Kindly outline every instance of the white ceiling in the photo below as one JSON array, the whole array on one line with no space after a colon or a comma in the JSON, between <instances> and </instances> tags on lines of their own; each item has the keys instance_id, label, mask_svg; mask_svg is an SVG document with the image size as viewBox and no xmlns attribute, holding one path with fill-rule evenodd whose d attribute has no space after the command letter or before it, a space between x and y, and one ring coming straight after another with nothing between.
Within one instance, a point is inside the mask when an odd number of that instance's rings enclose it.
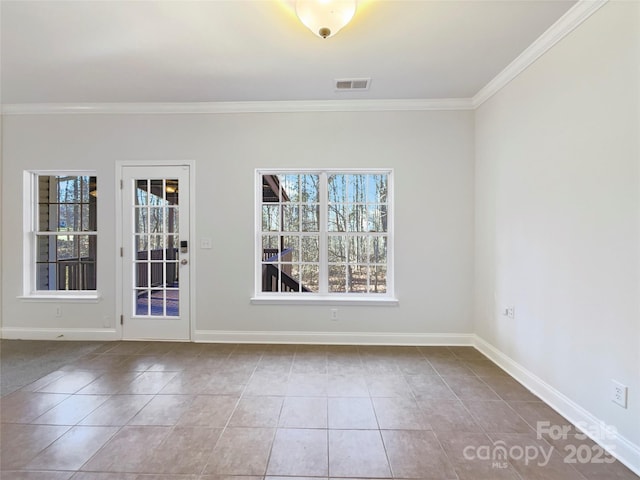
<instances>
[{"instance_id":1,"label":"white ceiling","mask_svg":"<svg viewBox=\"0 0 640 480\"><path fill-rule=\"evenodd\" d=\"M576 2L569 0L540 1L536 0L461 1L443 0L361 0L354 20L334 37L324 40L312 34L295 18L291 0L133 1L61 1L1 0L1 99L4 104L33 103L189 102L369 99L431 99L472 97L534 41ZM334 80L347 77L372 77L370 89L365 92L335 92Z\"/></svg>"}]
</instances>

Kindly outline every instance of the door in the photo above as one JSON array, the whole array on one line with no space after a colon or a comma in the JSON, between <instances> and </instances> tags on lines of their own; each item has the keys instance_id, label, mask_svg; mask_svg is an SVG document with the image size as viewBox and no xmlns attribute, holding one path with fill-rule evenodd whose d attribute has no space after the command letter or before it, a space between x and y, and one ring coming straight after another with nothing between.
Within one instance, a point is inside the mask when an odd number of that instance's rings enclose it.
<instances>
[{"instance_id":1,"label":"door","mask_svg":"<svg viewBox=\"0 0 640 480\"><path fill-rule=\"evenodd\" d=\"M122 170L123 210L123 270L123 339L186 340L190 339L189 303L190 299L189 281L190 259L189 218L189 166L124 166Z\"/></svg>"}]
</instances>

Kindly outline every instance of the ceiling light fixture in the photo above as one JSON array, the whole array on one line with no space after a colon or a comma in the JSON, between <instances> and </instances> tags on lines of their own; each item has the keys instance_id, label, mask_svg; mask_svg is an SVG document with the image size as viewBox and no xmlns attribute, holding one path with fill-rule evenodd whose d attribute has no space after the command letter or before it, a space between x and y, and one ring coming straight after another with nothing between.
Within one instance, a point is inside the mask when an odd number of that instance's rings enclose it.
<instances>
[{"instance_id":1,"label":"ceiling light fixture","mask_svg":"<svg viewBox=\"0 0 640 480\"><path fill-rule=\"evenodd\" d=\"M295 5L296 9L296 13L302 23L315 34L322 38L327 38L334 35L350 22L356 12L357 0L297 0Z\"/></svg>"}]
</instances>

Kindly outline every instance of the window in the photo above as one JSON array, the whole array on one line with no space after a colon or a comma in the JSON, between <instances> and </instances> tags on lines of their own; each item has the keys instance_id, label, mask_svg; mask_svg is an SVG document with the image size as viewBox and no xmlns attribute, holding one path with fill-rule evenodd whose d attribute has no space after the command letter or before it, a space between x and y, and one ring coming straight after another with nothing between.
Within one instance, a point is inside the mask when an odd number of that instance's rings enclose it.
<instances>
[{"instance_id":1,"label":"window","mask_svg":"<svg viewBox=\"0 0 640 480\"><path fill-rule=\"evenodd\" d=\"M282 298L310 299L383 300L392 298L392 170L353 170L275 171L259 170L257 174L256 211L257 228L256 299Z\"/></svg>"},{"instance_id":2,"label":"window","mask_svg":"<svg viewBox=\"0 0 640 480\"><path fill-rule=\"evenodd\" d=\"M28 197L30 201L30 211L27 220L27 244L25 251L25 294L30 295L44 294L55 292L96 291L97 217L97 178L92 174L30 173L26 176Z\"/></svg>"}]
</instances>

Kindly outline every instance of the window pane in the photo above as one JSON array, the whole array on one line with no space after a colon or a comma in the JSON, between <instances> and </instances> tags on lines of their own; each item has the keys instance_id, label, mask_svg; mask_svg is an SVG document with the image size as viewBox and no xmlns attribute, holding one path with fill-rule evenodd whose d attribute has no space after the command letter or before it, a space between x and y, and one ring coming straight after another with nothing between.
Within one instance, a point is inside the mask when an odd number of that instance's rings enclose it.
<instances>
[{"instance_id":1,"label":"window pane","mask_svg":"<svg viewBox=\"0 0 640 480\"><path fill-rule=\"evenodd\" d=\"M169 205L179 205L179 183L178 179L165 179L165 194L167 201Z\"/></svg>"},{"instance_id":2,"label":"window pane","mask_svg":"<svg viewBox=\"0 0 640 480\"><path fill-rule=\"evenodd\" d=\"M82 182L79 177L71 176L73 177L54 177L57 181L57 201L60 203L81 203L82 199Z\"/></svg>"},{"instance_id":3,"label":"window pane","mask_svg":"<svg viewBox=\"0 0 640 480\"><path fill-rule=\"evenodd\" d=\"M72 204L59 204L58 226L57 231L81 231L80 205Z\"/></svg>"},{"instance_id":4,"label":"window pane","mask_svg":"<svg viewBox=\"0 0 640 480\"><path fill-rule=\"evenodd\" d=\"M148 184L148 180L136 180L135 203L137 205L143 206L148 205L149 201L149 195L148 193L149 189Z\"/></svg>"},{"instance_id":5,"label":"window pane","mask_svg":"<svg viewBox=\"0 0 640 480\"><path fill-rule=\"evenodd\" d=\"M387 293L387 271L386 267L380 266L370 266L369 293Z\"/></svg>"},{"instance_id":6,"label":"window pane","mask_svg":"<svg viewBox=\"0 0 640 480\"><path fill-rule=\"evenodd\" d=\"M345 206L341 204L331 205L328 208L328 231L336 231L343 232L347 231L347 219Z\"/></svg>"},{"instance_id":7,"label":"window pane","mask_svg":"<svg viewBox=\"0 0 640 480\"><path fill-rule=\"evenodd\" d=\"M346 292L346 266L338 265L329 265L329 284L328 286L329 292Z\"/></svg>"},{"instance_id":8,"label":"window pane","mask_svg":"<svg viewBox=\"0 0 640 480\"><path fill-rule=\"evenodd\" d=\"M279 245L279 236L275 235L262 235L262 260L271 262L277 260L277 256L280 250Z\"/></svg>"},{"instance_id":9,"label":"window pane","mask_svg":"<svg viewBox=\"0 0 640 480\"><path fill-rule=\"evenodd\" d=\"M135 209L135 219L134 221L135 223L134 227L135 233L149 233L149 219L148 210L145 206L141 208L139 207Z\"/></svg>"},{"instance_id":10,"label":"window pane","mask_svg":"<svg viewBox=\"0 0 640 480\"><path fill-rule=\"evenodd\" d=\"M56 244L57 259L60 260L73 258L78 259L78 245L77 236L71 235L61 235L57 237Z\"/></svg>"},{"instance_id":11,"label":"window pane","mask_svg":"<svg viewBox=\"0 0 640 480\"><path fill-rule=\"evenodd\" d=\"M375 232L387 232L387 205L368 205L368 231Z\"/></svg>"},{"instance_id":12,"label":"window pane","mask_svg":"<svg viewBox=\"0 0 640 480\"><path fill-rule=\"evenodd\" d=\"M298 175L284 175L277 177L280 179L281 191L282 198L281 199L282 202L296 202L296 203L300 201L299 188L299 179Z\"/></svg>"},{"instance_id":13,"label":"window pane","mask_svg":"<svg viewBox=\"0 0 640 480\"><path fill-rule=\"evenodd\" d=\"M347 201L346 191L347 187L346 175L330 175L328 178L328 201L331 203L343 203Z\"/></svg>"},{"instance_id":14,"label":"window pane","mask_svg":"<svg viewBox=\"0 0 640 480\"><path fill-rule=\"evenodd\" d=\"M367 263L368 251L368 237L359 236L355 237L349 237L349 252L348 259L349 263L356 263L363 264Z\"/></svg>"},{"instance_id":15,"label":"window pane","mask_svg":"<svg viewBox=\"0 0 640 480\"><path fill-rule=\"evenodd\" d=\"M296 293L301 291L301 287L300 282L301 281L299 268L297 264L283 264L282 267L282 272L281 276L282 282L282 291Z\"/></svg>"},{"instance_id":16,"label":"window pane","mask_svg":"<svg viewBox=\"0 0 640 480\"><path fill-rule=\"evenodd\" d=\"M352 232L356 232L367 231L367 213L365 205L350 205L348 208L348 231Z\"/></svg>"},{"instance_id":17,"label":"window pane","mask_svg":"<svg viewBox=\"0 0 640 480\"><path fill-rule=\"evenodd\" d=\"M47 291L56 289L56 277L57 267L55 263L38 263L36 267L36 286L37 290L42 290Z\"/></svg>"},{"instance_id":18,"label":"window pane","mask_svg":"<svg viewBox=\"0 0 640 480\"><path fill-rule=\"evenodd\" d=\"M280 231L280 217L279 219L280 207L277 205L263 205L262 210L262 231Z\"/></svg>"},{"instance_id":19,"label":"window pane","mask_svg":"<svg viewBox=\"0 0 640 480\"><path fill-rule=\"evenodd\" d=\"M161 233L165 232L165 209L161 207L151 207L148 214L149 216L149 229L150 233Z\"/></svg>"},{"instance_id":20,"label":"window pane","mask_svg":"<svg viewBox=\"0 0 640 480\"><path fill-rule=\"evenodd\" d=\"M150 245L150 250L155 251L159 251L161 252L165 249L165 237L162 235L152 235L149 237ZM152 255L152 259L158 259L162 259L162 253L161 253L155 258Z\"/></svg>"},{"instance_id":21,"label":"window pane","mask_svg":"<svg viewBox=\"0 0 640 480\"><path fill-rule=\"evenodd\" d=\"M347 190L348 192L347 201L351 203L364 203L366 200L366 175L347 175Z\"/></svg>"},{"instance_id":22,"label":"window pane","mask_svg":"<svg viewBox=\"0 0 640 480\"><path fill-rule=\"evenodd\" d=\"M145 253L149 246L149 237L146 235L136 235L135 237L134 244L135 242L134 248L135 252L139 252L144 251L145 251Z\"/></svg>"},{"instance_id":23,"label":"window pane","mask_svg":"<svg viewBox=\"0 0 640 480\"><path fill-rule=\"evenodd\" d=\"M370 250L369 263L387 264L387 238L382 236L373 236L370 240Z\"/></svg>"},{"instance_id":24,"label":"window pane","mask_svg":"<svg viewBox=\"0 0 640 480\"><path fill-rule=\"evenodd\" d=\"M368 178L367 201L370 203L383 203L387 202L387 198L388 184L387 175L381 174L383 175L369 175Z\"/></svg>"},{"instance_id":25,"label":"window pane","mask_svg":"<svg viewBox=\"0 0 640 480\"><path fill-rule=\"evenodd\" d=\"M302 226L301 230L305 232L315 232L319 231L319 205L302 205Z\"/></svg>"},{"instance_id":26,"label":"window pane","mask_svg":"<svg viewBox=\"0 0 640 480\"><path fill-rule=\"evenodd\" d=\"M301 275L302 285L308 290L312 292L318 292L319 286L319 267L316 265L311 265L303 264L301 267Z\"/></svg>"},{"instance_id":27,"label":"window pane","mask_svg":"<svg viewBox=\"0 0 640 480\"><path fill-rule=\"evenodd\" d=\"M299 207L296 205L285 205L282 207L283 223L283 231L290 232L295 232L300 231L299 216Z\"/></svg>"},{"instance_id":28,"label":"window pane","mask_svg":"<svg viewBox=\"0 0 640 480\"><path fill-rule=\"evenodd\" d=\"M300 242L300 238L297 236L284 236L283 239L283 249L280 257L280 261L285 262L299 262Z\"/></svg>"},{"instance_id":29,"label":"window pane","mask_svg":"<svg viewBox=\"0 0 640 480\"><path fill-rule=\"evenodd\" d=\"M165 192L164 189L164 181L161 179L151 179L150 182L150 189L149 204L157 206L164 206L166 203L164 199Z\"/></svg>"},{"instance_id":30,"label":"window pane","mask_svg":"<svg viewBox=\"0 0 640 480\"><path fill-rule=\"evenodd\" d=\"M334 235L328 237L328 262L342 263L346 262L347 256L347 250L346 237L340 236L332 236Z\"/></svg>"},{"instance_id":31,"label":"window pane","mask_svg":"<svg viewBox=\"0 0 640 480\"><path fill-rule=\"evenodd\" d=\"M361 265L350 265L348 268L348 281L349 287L348 291L354 293L363 293L367 292L367 284L369 272L369 267Z\"/></svg>"},{"instance_id":32,"label":"window pane","mask_svg":"<svg viewBox=\"0 0 640 480\"><path fill-rule=\"evenodd\" d=\"M314 236L314 237L303 236L301 240L301 260L304 262L319 262L319 238Z\"/></svg>"},{"instance_id":33,"label":"window pane","mask_svg":"<svg viewBox=\"0 0 640 480\"><path fill-rule=\"evenodd\" d=\"M166 229L166 233L179 233L179 207L170 207L166 209L167 222Z\"/></svg>"},{"instance_id":34,"label":"window pane","mask_svg":"<svg viewBox=\"0 0 640 480\"><path fill-rule=\"evenodd\" d=\"M301 184L301 188L300 201L307 203L315 203L319 202L319 179L318 175L301 175L300 178Z\"/></svg>"}]
</instances>

